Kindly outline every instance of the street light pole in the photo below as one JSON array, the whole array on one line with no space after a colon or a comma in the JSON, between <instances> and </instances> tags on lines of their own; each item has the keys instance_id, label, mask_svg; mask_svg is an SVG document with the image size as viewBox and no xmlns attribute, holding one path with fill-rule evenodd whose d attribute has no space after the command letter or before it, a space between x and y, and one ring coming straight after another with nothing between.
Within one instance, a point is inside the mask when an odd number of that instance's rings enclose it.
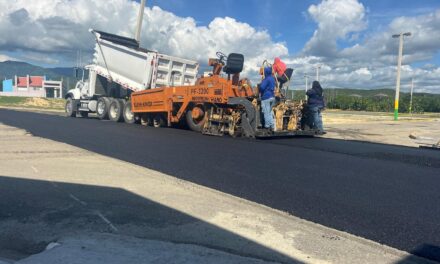
<instances>
[{"instance_id":1,"label":"street light pole","mask_svg":"<svg viewBox=\"0 0 440 264\"><path fill-rule=\"evenodd\" d=\"M413 96L414 82L414 78L412 78L411 85L410 99L409 112L411 115L412 113Z\"/></svg>"},{"instance_id":2,"label":"street light pole","mask_svg":"<svg viewBox=\"0 0 440 264\"><path fill-rule=\"evenodd\" d=\"M319 83L319 71L321 67L321 65L317 65L316 68L316 79Z\"/></svg>"},{"instance_id":3,"label":"street light pole","mask_svg":"<svg viewBox=\"0 0 440 264\"><path fill-rule=\"evenodd\" d=\"M411 35L411 32L403 33L393 35L392 37L395 38L399 38L399 46L398 61L397 70L396 85L396 89L394 115L394 120L397 121L398 119L399 100L400 90L401 67L402 62L403 50L403 42L404 36L411 36Z\"/></svg>"}]
</instances>

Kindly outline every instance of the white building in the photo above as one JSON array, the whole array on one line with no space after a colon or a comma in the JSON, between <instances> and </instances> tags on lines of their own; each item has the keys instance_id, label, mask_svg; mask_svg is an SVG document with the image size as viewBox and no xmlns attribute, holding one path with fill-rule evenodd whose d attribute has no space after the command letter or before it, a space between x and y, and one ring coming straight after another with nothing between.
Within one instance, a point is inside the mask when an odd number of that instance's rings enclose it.
<instances>
[{"instance_id":1,"label":"white building","mask_svg":"<svg viewBox=\"0 0 440 264\"><path fill-rule=\"evenodd\" d=\"M15 76L12 91L8 89L0 93L0 95L7 96L14 96L33 97L56 98L63 98L62 91L62 81L46 80L46 76L30 76L28 75L24 77Z\"/></svg>"}]
</instances>

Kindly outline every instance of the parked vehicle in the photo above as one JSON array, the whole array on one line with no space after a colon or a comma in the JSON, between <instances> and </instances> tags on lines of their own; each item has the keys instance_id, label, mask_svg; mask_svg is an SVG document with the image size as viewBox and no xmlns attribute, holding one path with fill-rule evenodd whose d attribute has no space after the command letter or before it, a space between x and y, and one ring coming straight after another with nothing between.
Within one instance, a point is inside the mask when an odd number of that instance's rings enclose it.
<instances>
[{"instance_id":1,"label":"parked vehicle","mask_svg":"<svg viewBox=\"0 0 440 264\"><path fill-rule=\"evenodd\" d=\"M91 113L96 113L100 119L108 119L121 122L123 115L123 110L132 92L165 87L195 85L199 66L197 62L164 54L141 48L136 40L99 31L89 30L95 36L96 42L93 63L85 67L89 72L89 78L78 82L75 88L66 92L66 113L70 116L80 115L84 117Z\"/></svg>"}]
</instances>

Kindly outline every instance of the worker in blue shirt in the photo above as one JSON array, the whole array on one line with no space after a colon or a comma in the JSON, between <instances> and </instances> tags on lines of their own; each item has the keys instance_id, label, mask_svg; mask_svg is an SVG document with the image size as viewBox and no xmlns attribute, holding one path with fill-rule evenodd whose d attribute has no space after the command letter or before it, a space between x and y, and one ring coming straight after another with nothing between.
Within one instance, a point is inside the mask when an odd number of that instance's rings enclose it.
<instances>
[{"instance_id":1,"label":"worker in blue shirt","mask_svg":"<svg viewBox=\"0 0 440 264\"><path fill-rule=\"evenodd\" d=\"M275 79L272 73L272 68L267 66L264 70L264 77L263 81L259 84L259 90L261 98L261 104L262 110L264 117L264 127L268 129L274 130L275 126L272 108L273 108L275 101L275 95L274 93L276 84Z\"/></svg>"}]
</instances>

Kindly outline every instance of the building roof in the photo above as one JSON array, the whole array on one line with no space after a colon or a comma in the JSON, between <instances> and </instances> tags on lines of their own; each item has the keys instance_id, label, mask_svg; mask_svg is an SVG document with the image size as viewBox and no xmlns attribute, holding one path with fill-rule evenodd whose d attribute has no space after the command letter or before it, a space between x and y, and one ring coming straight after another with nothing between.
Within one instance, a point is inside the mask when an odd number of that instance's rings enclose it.
<instances>
[{"instance_id":1,"label":"building roof","mask_svg":"<svg viewBox=\"0 0 440 264\"><path fill-rule=\"evenodd\" d=\"M29 86L32 87L41 87L43 86L44 76L30 76L29 79ZM17 77L17 82L16 86L19 87L27 87L28 85L28 77Z\"/></svg>"},{"instance_id":2,"label":"building roof","mask_svg":"<svg viewBox=\"0 0 440 264\"><path fill-rule=\"evenodd\" d=\"M17 82L16 86L19 87L27 87L27 77L17 77Z\"/></svg>"}]
</instances>

